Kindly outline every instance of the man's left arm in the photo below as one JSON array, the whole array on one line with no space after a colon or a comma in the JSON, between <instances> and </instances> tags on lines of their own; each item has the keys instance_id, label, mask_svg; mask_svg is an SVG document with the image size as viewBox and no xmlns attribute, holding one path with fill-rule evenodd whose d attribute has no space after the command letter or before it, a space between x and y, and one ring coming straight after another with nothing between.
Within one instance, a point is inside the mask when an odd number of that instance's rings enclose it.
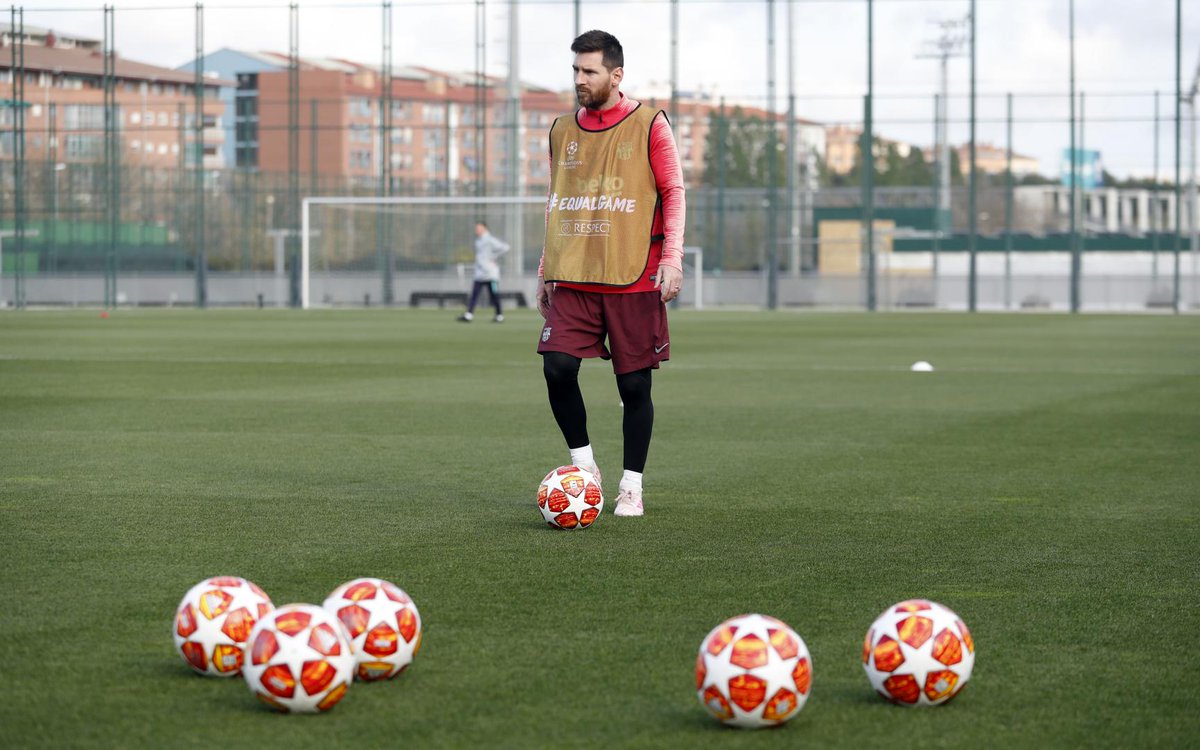
<instances>
[{"instance_id":1,"label":"man's left arm","mask_svg":"<svg viewBox=\"0 0 1200 750\"><path fill-rule=\"evenodd\" d=\"M667 302L679 295L682 285L682 265L684 229L686 214L686 200L681 166L677 149L670 126L664 114L660 113L655 118L651 127L649 147L650 151L650 162L658 192L661 196L664 238L659 269L659 284L663 301Z\"/></svg>"}]
</instances>

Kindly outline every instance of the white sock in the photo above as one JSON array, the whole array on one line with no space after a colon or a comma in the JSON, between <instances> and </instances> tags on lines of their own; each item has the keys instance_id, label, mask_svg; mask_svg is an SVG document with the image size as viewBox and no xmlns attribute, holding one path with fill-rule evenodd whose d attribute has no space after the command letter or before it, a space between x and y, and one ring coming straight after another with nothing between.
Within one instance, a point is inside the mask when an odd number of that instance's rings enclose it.
<instances>
[{"instance_id":1,"label":"white sock","mask_svg":"<svg viewBox=\"0 0 1200 750\"><path fill-rule=\"evenodd\" d=\"M589 444L582 447L570 449L570 460L573 465L583 468L591 468L595 463L592 446Z\"/></svg>"},{"instance_id":2,"label":"white sock","mask_svg":"<svg viewBox=\"0 0 1200 750\"><path fill-rule=\"evenodd\" d=\"M643 474L629 470L625 470L619 484L619 490L625 490L642 491L642 484Z\"/></svg>"}]
</instances>

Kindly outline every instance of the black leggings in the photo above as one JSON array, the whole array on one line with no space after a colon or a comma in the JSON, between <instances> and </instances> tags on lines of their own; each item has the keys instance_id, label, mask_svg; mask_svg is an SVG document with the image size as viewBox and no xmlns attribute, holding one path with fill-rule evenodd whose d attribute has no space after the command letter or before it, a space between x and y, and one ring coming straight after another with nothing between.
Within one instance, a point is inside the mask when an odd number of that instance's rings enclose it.
<instances>
[{"instance_id":1,"label":"black leggings","mask_svg":"<svg viewBox=\"0 0 1200 750\"><path fill-rule=\"evenodd\" d=\"M543 366L551 409L569 448L579 448L589 444L586 409L578 382L578 375L581 359L557 351L543 354ZM651 367L641 370L616 376L617 388L624 405L623 427L624 449L624 469L642 473L646 462L652 433L654 412L651 396Z\"/></svg>"},{"instance_id":2,"label":"black leggings","mask_svg":"<svg viewBox=\"0 0 1200 750\"><path fill-rule=\"evenodd\" d=\"M501 306L497 288L499 283L495 281L474 281L471 295L467 310L473 312L479 298L481 290L487 288L491 301L494 306L497 316L502 314Z\"/></svg>"}]
</instances>

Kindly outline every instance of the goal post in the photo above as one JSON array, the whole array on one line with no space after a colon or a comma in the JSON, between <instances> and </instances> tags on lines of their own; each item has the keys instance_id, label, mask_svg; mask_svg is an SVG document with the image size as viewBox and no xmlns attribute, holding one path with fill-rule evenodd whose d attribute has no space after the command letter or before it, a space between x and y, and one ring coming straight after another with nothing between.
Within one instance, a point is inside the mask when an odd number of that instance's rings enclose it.
<instances>
[{"instance_id":1,"label":"goal post","mask_svg":"<svg viewBox=\"0 0 1200 750\"><path fill-rule=\"evenodd\" d=\"M464 196L452 197L374 196L314 196L305 196L301 202L299 277L299 301L303 310L318 306L368 304L372 298L398 303L404 294L411 300L437 298L440 304L460 298L468 289L465 270L474 262L474 223L485 220L494 236L510 245L510 251L500 259L502 286L529 285L536 270L545 230L545 196ZM704 305L702 248L684 247L684 279L685 289L679 302L693 301L698 310Z\"/></svg>"},{"instance_id":2,"label":"goal post","mask_svg":"<svg viewBox=\"0 0 1200 750\"><path fill-rule=\"evenodd\" d=\"M419 218L427 222L433 214L442 223L456 222L458 236L464 236L482 216L503 219L506 227L496 235L511 245L513 257L509 264L519 272L524 269L525 226L533 215L541 226L546 197L542 196L443 197L381 196L307 196L302 199L301 216L300 298L303 309L312 307L312 268L314 257L313 240L321 230L315 225L314 208L327 207L372 212L368 219L389 217L389 228L411 233L402 237L401 245L412 238L411 225ZM353 243L355 235L353 223L348 231L323 231L329 243ZM352 264L354 260L373 256L373 249L356 252L351 248L342 258ZM443 248L442 268L451 267L451 248ZM384 252L395 252L393 247L387 247ZM530 207L540 207L535 213Z\"/></svg>"}]
</instances>

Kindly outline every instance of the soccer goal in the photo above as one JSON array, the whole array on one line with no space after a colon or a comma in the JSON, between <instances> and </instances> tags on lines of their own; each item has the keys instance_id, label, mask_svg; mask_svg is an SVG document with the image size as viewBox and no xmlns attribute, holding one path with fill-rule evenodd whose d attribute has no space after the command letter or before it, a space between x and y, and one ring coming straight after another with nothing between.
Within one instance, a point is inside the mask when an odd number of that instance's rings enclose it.
<instances>
[{"instance_id":1,"label":"soccer goal","mask_svg":"<svg viewBox=\"0 0 1200 750\"><path fill-rule=\"evenodd\" d=\"M484 221L492 234L509 244L512 250L501 259L501 290L522 284L526 274L536 271L544 230L545 196L447 197L374 197L308 196L302 200L301 217L300 299L302 307L361 304L364 299L400 301L416 294L464 294L461 267L474 261L475 222Z\"/></svg>"},{"instance_id":2,"label":"soccer goal","mask_svg":"<svg viewBox=\"0 0 1200 750\"><path fill-rule=\"evenodd\" d=\"M470 285L476 222L484 221L493 235L512 247L501 259L501 293L531 293L545 235L545 196L443 197L376 197L310 196L302 199L299 295L302 308L359 305L383 302L395 304L432 300L440 306L463 304ZM703 253L700 248L686 247L684 261L684 290L681 301L703 307Z\"/></svg>"}]
</instances>

